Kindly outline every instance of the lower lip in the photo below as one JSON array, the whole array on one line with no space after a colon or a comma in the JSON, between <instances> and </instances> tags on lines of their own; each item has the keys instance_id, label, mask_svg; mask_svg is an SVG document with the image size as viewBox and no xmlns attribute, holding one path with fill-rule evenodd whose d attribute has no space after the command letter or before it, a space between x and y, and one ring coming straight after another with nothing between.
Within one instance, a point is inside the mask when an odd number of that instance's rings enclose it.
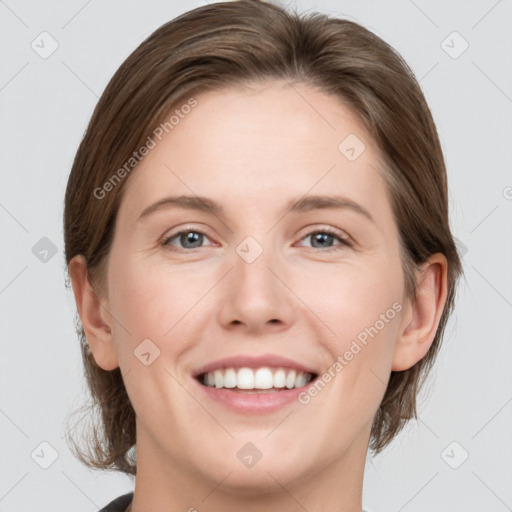
<instances>
[{"instance_id":1,"label":"lower lip","mask_svg":"<svg viewBox=\"0 0 512 512\"><path fill-rule=\"evenodd\" d=\"M196 379L194 379L200 388L205 392L208 397L217 402L238 413L249 415L254 415L270 413L298 400L298 395L306 389L313 381L302 387L269 392L248 393L235 391L225 388L217 388L203 385Z\"/></svg>"}]
</instances>

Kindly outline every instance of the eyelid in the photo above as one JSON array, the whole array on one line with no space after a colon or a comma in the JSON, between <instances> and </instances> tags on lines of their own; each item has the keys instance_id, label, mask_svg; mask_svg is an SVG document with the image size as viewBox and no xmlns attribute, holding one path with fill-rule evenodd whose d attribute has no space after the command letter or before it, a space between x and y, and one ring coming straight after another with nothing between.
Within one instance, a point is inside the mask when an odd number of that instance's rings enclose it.
<instances>
[{"instance_id":1,"label":"eyelid","mask_svg":"<svg viewBox=\"0 0 512 512\"><path fill-rule=\"evenodd\" d=\"M311 225L304 228L306 232L299 237L299 241L302 241L303 239L316 233L326 233L331 235L340 239L341 243L346 246L351 247L355 245L355 242L350 235L344 231L334 227L326 225ZM323 250L323 252L327 252L330 250L335 250L337 246L336 246Z\"/></svg>"},{"instance_id":2,"label":"eyelid","mask_svg":"<svg viewBox=\"0 0 512 512\"><path fill-rule=\"evenodd\" d=\"M311 248L319 252L327 252L339 250L344 247L354 247L355 243L351 236L344 231L334 227L325 225L311 225L304 228L303 234L299 235L298 242L300 242L304 239L317 233L326 233L334 237L339 239L339 244L325 249ZM209 246L202 246L192 249L183 249L175 247L168 243L171 239L175 238L179 235L188 232L194 232L202 235L208 238L211 242L214 237L209 234L209 230L202 227L197 229L197 225L185 225L180 227L175 231L171 230L171 233L163 235L159 243L165 247L170 247L179 252L189 252Z\"/></svg>"},{"instance_id":3,"label":"eyelid","mask_svg":"<svg viewBox=\"0 0 512 512\"><path fill-rule=\"evenodd\" d=\"M209 229L201 227L199 229L196 225L185 225L175 229L177 231L171 230L170 232L168 231L161 237L159 243L164 246L170 239L174 238L180 234L184 232L193 232L201 234L207 237L211 242L213 237L209 233ZM193 249L184 250L184 249L177 248L175 249L189 252L193 250Z\"/></svg>"}]
</instances>

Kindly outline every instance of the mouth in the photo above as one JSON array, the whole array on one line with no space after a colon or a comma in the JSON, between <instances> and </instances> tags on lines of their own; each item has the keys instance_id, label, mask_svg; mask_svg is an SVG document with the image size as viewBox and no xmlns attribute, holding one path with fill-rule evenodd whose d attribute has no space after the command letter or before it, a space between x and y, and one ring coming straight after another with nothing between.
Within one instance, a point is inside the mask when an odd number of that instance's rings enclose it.
<instances>
[{"instance_id":1,"label":"mouth","mask_svg":"<svg viewBox=\"0 0 512 512\"><path fill-rule=\"evenodd\" d=\"M317 379L320 373L285 357L274 355L267 355L258 357L246 356L237 356L216 361L199 368L193 375L194 379L206 397L213 402L239 414L252 415L259 415L272 412L294 403L302 392Z\"/></svg>"},{"instance_id":2,"label":"mouth","mask_svg":"<svg viewBox=\"0 0 512 512\"><path fill-rule=\"evenodd\" d=\"M314 380L318 375L314 373L299 371L292 368L280 367L262 367L258 368L240 367L229 367L199 374L196 378L203 386L219 389L228 389L234 392L246 393L251 394L276 392L293 389L299 389L304 387Z\"/></svg>"}]
</instances>

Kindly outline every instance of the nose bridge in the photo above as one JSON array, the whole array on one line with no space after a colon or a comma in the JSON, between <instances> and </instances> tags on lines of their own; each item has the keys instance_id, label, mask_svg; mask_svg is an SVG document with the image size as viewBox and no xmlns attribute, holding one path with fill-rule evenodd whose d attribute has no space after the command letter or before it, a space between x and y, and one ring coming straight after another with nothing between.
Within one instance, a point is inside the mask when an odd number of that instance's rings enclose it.
<instances>
[{"instance_id":1,"label":"nose bridge","mask_svg":"<svg viewBox=\"0 0 512 512\"><path fill-rule=\"evenodd\" d=\"M271 235L264 236L260 235L253 236L251 235L242 240L235 249L236 255L234 259L234 277L239 288L245 291L245 289L252 290L254 294L259 293L270 294L276 287L276 279L273 273L270 269L276 271L274 267L278 266L278 258L276 253L271 244Z\"/></svg>"},{"instance_id":2,"label":"nose bridge","mask_svg":"<svg viewBox=\"0 0 512 512\"><path fill-rule=\"evenodd\" d=\"M286 287L277 276L282 272L282 266L276 251L271 246L271 235L267 236L248 236L237 245L233 257L233 267L224 299L221 309L221 319L224 324L242 323L252 330L257 330L266 324L278 321L288 323L291 310L289 302L290 298Z\"/></svg>"}]
</instances>

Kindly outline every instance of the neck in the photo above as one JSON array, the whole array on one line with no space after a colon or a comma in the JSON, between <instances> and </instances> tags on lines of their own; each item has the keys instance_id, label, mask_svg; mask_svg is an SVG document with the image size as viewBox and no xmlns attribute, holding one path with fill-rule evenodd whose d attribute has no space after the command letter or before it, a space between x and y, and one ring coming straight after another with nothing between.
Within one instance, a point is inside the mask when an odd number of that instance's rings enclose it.
<instances>
[{"instance_id":1,"label":"neck","mask_svg":"<svg viewBox=\"0 0 512 512\"><path fill-rule=\"evenodd\" d=\"M272 466L265 466L260 462L249 470L237 466L217 474L213 471L197 473L197 468L177 456L163 459L164 448L156 445L146 432L137 432L137 474L131 512L181 510L191 512L200 512L206 509L210 512L222 512L239 509L248 512L267 512L271 510L290 512L302 509L311 512L362 512L362 489L369 432L363 432L360 439L356 439L342 457L321 461L316 467L310 466L304 473L293 476ZM239 478L242 473L251 477L242 485Z\"/></svg>"}]
</instances>

